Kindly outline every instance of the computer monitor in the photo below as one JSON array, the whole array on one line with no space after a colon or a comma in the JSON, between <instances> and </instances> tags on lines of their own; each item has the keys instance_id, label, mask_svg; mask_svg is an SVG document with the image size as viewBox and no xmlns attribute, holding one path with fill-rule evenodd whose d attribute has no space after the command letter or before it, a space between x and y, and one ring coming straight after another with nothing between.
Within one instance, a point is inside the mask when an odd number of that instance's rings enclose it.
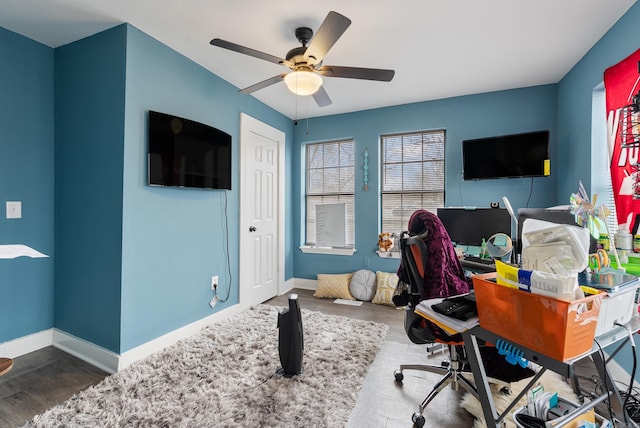
<instances>
[{"instance_id":1,"label":"computer monitor","mask_svg":"<svg viewBox=\"0 0 640 428\"><path fill-rule=\"evenodd\" d=\"M519 254L521 253L522 245L522 233L523 225L526 219L534 219L558 224L577 225L575 219L575 215L571 213L571 206L564 206L556 208L519 208L517 220L518 220L517 243L516 247ZM590 252L595 252L597 241L595 238L591 237L590 244Z\"/></svg>"},{"instance_id":2,"label":"computer monitor","mask_svg":"<svg viewBox=\"0 0 640 428\"><path fill-rule=\"evenodd\" d=\"M437 215L442 222L450 237L453 242L458 245L481 246L483 239L487 240L493 235L497 233L504 233L511 238L511 226L512 220L507 210L502 208L461 208L437 208Z\"/></svg>"}]
</instances>

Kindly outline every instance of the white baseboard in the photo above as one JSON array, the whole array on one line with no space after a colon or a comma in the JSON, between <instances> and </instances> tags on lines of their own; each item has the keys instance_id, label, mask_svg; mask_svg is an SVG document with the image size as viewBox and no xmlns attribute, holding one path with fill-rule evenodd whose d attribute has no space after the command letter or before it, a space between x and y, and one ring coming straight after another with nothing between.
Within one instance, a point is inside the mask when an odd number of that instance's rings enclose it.
<instances>
[{"instance_id":1,"label":"white baseboard","mask_svg":"<svg viewBox=\"0 0 640 428\"><path fill-rule=\"evenodd\" d=\"M294 282L295 288L303 289L308 290L316 290L317 288L317 280L306 279L302 278L294 278Z\"/></svg>"},{"instance_id":2,"label":"white baseboard","mask_svg":"<svg viewBox=\"0 0 640 428\"><path fill-rule=\"evenodd\" d=\"M0 355L14 358L48 346L54 346L91 364L111 374L122 370L131 364L181 340L189 337L196 333L206 326L223 320L247 309L249 305L239 303L152 340L121 354L116 353L90 342L58 329L53 328L16 339L8 342L0 343ZM299 285L299 281L293 278L285 282L285 288L281 294L286 293ZM302 280L313 284L311 289L315 289L315 280Z\"/></svg>"},{"instance_id":3,"label":"white baseboard","mask_svg":"<svg viewBox=\"0 0 640 428\"><path fill-rule=\"evenodd\" d=\"M283 289L279 291L278 295L281 296L289 292L295 288L295 278L291 278L284 283Z\"/></svg>"},{"instance_id":4,"label":"white baseboard","mask_svg":"<svg viewBox=\"0 0 640 428\"><path fill-rule=\"evenodd\" d=\"M95 344L55 328L45 330L6 342L0 343L0 356L14 358L49 346L53 346L79 358L111 374L115 373L125 368L134 362L190 336L196 333L206 326L223 320L248 308L248 305L237 304L195 322L166 334L121 354L108 350Z\"/></svg>"},{"instance_id":5,"label":"white baseboard","mask_svg":"<svg viewBox=\"0 0 640 428\"><path fill-rule=\"evenodd\" d=\"M231 316L241 312L250 306L237 303L236 305L226 308L207 317L199 320L145 343L120 355L117 371L121 370L133 363L149 355L175 343L191 336L207 326L224 320Z\"/></svg>"},{"instance_id":6,"label":"white baseboard","mask_svg":"<svg viewBox=\"0 0 640 428\"><path fill-rule=\"evenodd\" d=\"M120 355L114 352L101 347L93 343L77 337L58 329L54 329L53 340L53 346L81 359L111 374L117 371L119 363Z\"/></svg>"},{"instance_id":7,"label":"white baseboard","mask_svg":"<svg viewBox=\"0 0 640 428\"><path fill-rule=\"evenodd\" d=\"M52 345L53 343L53 329L48 329L36 333L25 336L6 342L0 343L0 356L5 357L14 358L37 350Z\"/></svg>"},{"instance_id":8,"label":"white baseboard","mask_svg":"<svg viewBox=\"0 0 640 428\"><path fill-rule=\"evenodd\" d=\"M61 330L52 328L11 340L0 344L0 356L14 358L50 346L54 346L91 364L109 373L114 373L120 371L134 362L192 335L208 325L219 322L250 307L240 303L166 334L121 354L111 351ZM296 288L316 290L316 280L309 280L292 278L284 282L284 289L280 291L280 296Z\"/></svg>"},{"instance_id":9,"label":"white baseboard","mask_svg":"<svg viewBox=\"0 0 640 428\"><path fill-rule=\"evenodd\" d=\"M115 353L85 340L54 328L45 330L6 342L0 343L0 356L13 358L50 346L54 346L91 364L111 374L122 370L131 364L181 340L189 337L208 325L220 322L247 309L249 305L239 303L216 313L159 337L121 354ZM317 289L317 281L299 278L293 278L285 282L285 290L281 295L295 288L313 290ZM630 380L630 374L613 359L607 366L613 379L627 385ZM633 386L640 387L637 381Z\"/></svg>"}]
</instances>

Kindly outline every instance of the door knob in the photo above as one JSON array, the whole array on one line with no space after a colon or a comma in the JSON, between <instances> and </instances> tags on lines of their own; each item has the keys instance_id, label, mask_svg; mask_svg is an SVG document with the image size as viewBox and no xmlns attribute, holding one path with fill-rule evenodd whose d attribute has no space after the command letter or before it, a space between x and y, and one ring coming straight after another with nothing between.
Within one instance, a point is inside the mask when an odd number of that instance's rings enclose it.
<instances>
[{"instance_id":1,"label":"door knob","mask_svg":"<svg viewBox=\"0 0 640 428\"><path fill-rule=\"evenodd\" d=\"M249 229L250 232L255 232L257 230L255 226L250 226Z\"/></svg>"}]
</instances>

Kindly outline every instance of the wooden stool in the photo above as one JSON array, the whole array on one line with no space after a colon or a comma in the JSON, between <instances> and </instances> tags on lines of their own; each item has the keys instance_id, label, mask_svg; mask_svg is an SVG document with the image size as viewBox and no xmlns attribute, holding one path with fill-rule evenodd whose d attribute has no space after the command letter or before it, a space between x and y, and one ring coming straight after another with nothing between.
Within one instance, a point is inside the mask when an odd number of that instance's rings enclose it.
<instances>
[{"instance_id":1,"label":"wooden stool","mask_svg":"<svg viewBox=\"0 0 640 428\"><path fill-rule=\"evenodd\" d=\"M13 366L13 360L9 358L0 358L0 376L4 375L5 374L9 371L10 371Z\"/></svg>"}]
</instances>

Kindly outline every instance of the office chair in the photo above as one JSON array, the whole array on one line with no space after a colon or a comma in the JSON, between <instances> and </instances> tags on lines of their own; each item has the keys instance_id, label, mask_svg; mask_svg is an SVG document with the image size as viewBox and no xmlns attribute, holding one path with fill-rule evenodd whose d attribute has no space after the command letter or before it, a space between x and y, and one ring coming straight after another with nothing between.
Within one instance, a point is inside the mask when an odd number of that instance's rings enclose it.
<instances>
[{"instance_id":1,"label":"office chair","mask_svg":"<svg viewBox=\"0 0 640 428\"><path fill-rule=\"evenodd\" d=\"M429 239L429 233L426 231L421 234L412 236L407 232L403 232L400 239L401 261L408 283L403 285L401 290L394 296L393 300L396 306L405 306L405 315L404 326L409 339L415 344L425 344L442 343L449 348L449 361L440 366L430 365L401 365L399 369L394 372L395 382L402 383L404 370L416 370L434 373L442 376L419 406L419 411L413 414L412 420L416 427L423 427L425 423L423 413L427 405L450 383L455 391L460 387L477 397L477 391L475 385L462 375L466 362L462 346L455 346L461 344L461 338L453 336L447 341L438 338L433 334L434 325L430 324L422 317L414 312L415 308L427 293L424 289L425 271L429 265L427 245L424 240Z\"/></svg>"}]
</instances>

